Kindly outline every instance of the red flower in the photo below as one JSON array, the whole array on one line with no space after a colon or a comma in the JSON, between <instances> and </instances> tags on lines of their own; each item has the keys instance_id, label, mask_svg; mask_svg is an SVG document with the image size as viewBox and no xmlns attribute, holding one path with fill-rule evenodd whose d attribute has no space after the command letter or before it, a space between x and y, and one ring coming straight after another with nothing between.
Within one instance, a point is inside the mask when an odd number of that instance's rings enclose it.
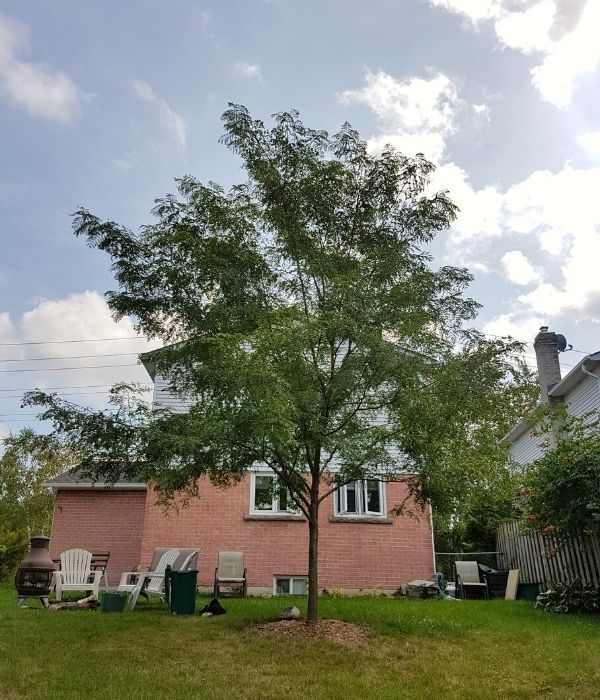
<instances>
[{"instance_id":1,"label":"red flower","mask_svg":"<svg viewBox=\"0 0 600 700\"><path fill-rule=\"evenodd\" d=\"M530 487L523 487L519 489L519 494L522 495L528 495L533 493L534 489Z\"/></svg>"},{"instance_id":2,"label":"red flower","mask_svg":"<svg viewBox=\"0 0 600 700\"><path fill-rule=\"evenodd\" d=\"M551 524L541 530L542 533L544 534L548 534L553 532L556 530L556 526L555 526Z\"/></svg>"},{"instance_id":3,"label":"red flower","mask_svg":"<svg viewBox=\"0 0 600 700\"><path fill-rule=\"evenodd\" d=\"M527 518L530 522L534 522L537 520L538 516L534 514L531 514L527 516Z\"/></svg>"}]
</instances>

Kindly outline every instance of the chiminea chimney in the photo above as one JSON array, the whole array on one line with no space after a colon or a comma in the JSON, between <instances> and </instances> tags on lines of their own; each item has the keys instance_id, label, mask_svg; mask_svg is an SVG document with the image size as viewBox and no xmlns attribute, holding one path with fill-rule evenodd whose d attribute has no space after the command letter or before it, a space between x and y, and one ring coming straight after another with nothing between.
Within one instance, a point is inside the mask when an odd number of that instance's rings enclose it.
<instances>
[{"instance_id":1,"label":"chiminea chimney","mask_svg":"<svg viewBox=\"0 0 600 700\"><path fill-rule=\"evenodd\" d=\"M553 403L557 403L549 398L548 393L561 379L561 374L559 361L558 342L558 335L554 332L549 332L547 326L542 326L534 342L534 347L536 355L540 388L540 396L542 404Z\"/></svg>"}]
</instances>

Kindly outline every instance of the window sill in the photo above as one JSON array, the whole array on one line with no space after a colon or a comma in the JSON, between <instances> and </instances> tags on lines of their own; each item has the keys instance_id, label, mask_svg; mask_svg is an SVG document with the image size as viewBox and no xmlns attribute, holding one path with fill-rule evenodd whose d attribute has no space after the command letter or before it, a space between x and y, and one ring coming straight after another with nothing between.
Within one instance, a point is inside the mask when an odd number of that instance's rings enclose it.
<instances>
[{"instance_id":1,"label":"window sill","mask_svg":"<svg viewBox=\"0 0 600 700\"><path fill-rule=\"evenodd\" d=\"M307 521L303 514L273 513L262 513L258 514L252 513L244 516L244 520L251 521Z\"/></svg>"},{"instance_id":2,"label":"window sill","mask_svg":"<svg viewBox=\"0 0 600 700\"><path fill-rule=\"evenodd\" d=\"M331 516L328 522L335 523L361 523L383 525L389 525L393 524L393 520L387 517L367 516Z\"/></svg>"}]
</instances>

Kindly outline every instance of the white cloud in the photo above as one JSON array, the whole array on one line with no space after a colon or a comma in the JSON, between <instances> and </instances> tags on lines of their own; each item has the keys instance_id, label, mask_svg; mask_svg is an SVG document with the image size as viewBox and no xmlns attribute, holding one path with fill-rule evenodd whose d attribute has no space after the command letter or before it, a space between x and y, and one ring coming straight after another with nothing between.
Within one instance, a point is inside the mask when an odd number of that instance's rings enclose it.
<instances>
[{"instance_id":1,"label":"white cloud","mask_svg":"<svg viewBox=\"0 0 600 700\"><path fill-rule=\"evenodd\" d=\"M532 81L544 99L559 107L566 107L570 105L577 78L582 74L594 71L600 64L600 43L597 37L597 29L600 24L600 2L596 0L426 0L431 4L468 18L474 27L487 20L492 22L499 41L502 45L526 54L533 54L539 62L531 71Z\"/></svg>"},{"instance_id":2,"label":"white cloud","mask_svg":"<svg viewBox=\"0 0 600 700\"><path fill-rule=\"evenodd\" d=\"M201 29L205 29L209 24L211 20L211 16L209 12L205 9L197 8L196 13Z\"/></svg>"},{"instance_id":3,"label":"white cloud","mask_svg":"<svg viewBox=\"0 0 600 700\"><path fill-rule=\"evenodd\" d=\"M501 259L507 278L512 282L519 285L526 285L540 280L540 273L536 271L527 258L521 251L515 250L506 252Z\"/></svg>"},{"instance_id":4,"label":"white cloud","mask_svg":"<svg viewBox=\"0 0 600 700\"><path fill-rule=\"evenodd\" d=\"M552 41L549 35L553 22L555 11L555 5L553 0L541 0L520 12L501 12L495 21L495 30L501 42L506 46L528 54L536 52L549 52L552 48Z\"/></svg>"},{"instance_id":5,"label":"white cloud","mask_svg":"<svg viewBox=\"0 0 600 700\"><path fill-rule=\"evenodd\" d=\"M170 106L165 100L157 96L151 86L143 80L135 80L132 84L133 91L143 102L155 105L161 122L172 139L183 149L185 149L187 140L187 124L184 118L174 110Z\"/></svg>"},{"instance_id":6,"label":"white cloud","mask_svg":"<svg viewBox=\"0 0 600 700\"><path fill-rule=\"evenodd\" d=\"M414 77L398 80L383 71L376 73L367 70L365 78L366 86L360 89L342 91L337 97L342 104L355 103L367 105L375 114L381 124L383 133L370 139L369 144L373 150L379 150L389 143L408 155L418 152L424 153L429 160L438 161L444 156L446 138L455 132L455 116L462 103L458 96L455 84L450 78L441 72L428 79Z\"/></svg>"},{"instance_id":7,"label":"white cloud","mask_svg":"<svg viewBox=\"0 0 600 700\"><path fill-rule=\"evenodd\" d=\"M255 80L261 84L263 84L263 80L260 66L258 64L254 64L243 61L238 61L233 68L233 75L238 78Z\"/></svg>"},{"instance_id":8,"label":"white cloud","mask_svg":"<svg viewBox=\"0 0 600 700\"><path fill-rule=\"evenodd\" d=\"M105 389L95 385L109 385L122 381L150 382L149 378L142 366L137 364L137 354L158 346L139 339L127 339L136 335L130 320L126 318L115 324L104 298L95 291L88 291L59 299L43 300L14 320L6 313L0 313L0 343L26 343L54 340L120 339L89 342L5 346L0 348L0 360L27 360L23 362L0 362L0 369L21 370L29 368L43 369L35 372L1 372L0 377L0 388L16 390L0 393L4 405L9 400L5 396L9 394L22 394L21 389L92 385L88 388L79 388L81 392L101 392ZM93 394L74 396L71 400L92 405L104 405L106 393ZM17 409L20 400L13 398L11 412ZM35 363L38 357L59 358ZM65 389L62 393L78 392L78 389ZM60 367L81 368L77 369L51 369ZM99 356L118 353L108 358ZM112 369L100 365L115 365Z\"/></svg>"},{"instance_id":9,"label":"white cloud","mask_svg":"<svg viewBox=\"0 0 600 700\"><path fill-rule=\"evenodd\" d=\"M476 103L472 105L474 111L478 115L483 119L489 121L490 117L490 109L488 105L484 104L476 104Z\"/></svg>"},{"instance_id":10,"label":"white cloud","mask_svg":"<svg viewBox=\"0 0 600 700\"><path fill-rule=\"evenodd\" d=\"M600 254L600 168L575 168L568 164L558 171L540 170L504 190L492 184L479 189L473 188L464 169L454 163L442 161L433 174L428 193L446 189L460 210L447 239L446 257L448 262L469 267L480 272L503 270L509 281L518 285L534 285L529 293L507 297L504 303L515 314L538 320L540 316L569 314L572 320L600 320L600 275L597 270ZM446 137L453 133L459 109L463 103L451 81L442 74L426 80L411 77L399 80L381 72L367 74L365 88L341 92L340 101L367 104L380 121L381 131L368 141L372 149L389 142L410 153L407 144L429 144L428 157L439 160L444 156ZM524 235L527 239L528 259L520 251ZM511 314L505 325L515 321Z\"/></svg>"},{"instance_id":11,"label":"white cloud","mask_svg":"<svg viewBox=\"0 0 600 700\"><path fill-rule=\"evenodd\" d=\"M66 123L73 121L80 113L82 106L91 97L80 91L70 77L63 72L50 69L41 64L26 62L18 58L18 54L28 45L28 30L26 26L0 14L0 93L10 102L28 112L31 116Z\"/></svg>"},{"instance_id":12,"label":"white cloud","mask_svg":"<svg viewBox=\"0 0 600 700\"><path fill-rule=\"evenodd\" d=\"M432 5L446 9L449 11L462 14L470 20L474 24L480 21L497 17L499 12L500 0L428 0Z\"/></svg>"},{"instance_id":13,"label":"white cloud","mask_svg":"<svg viewBox=\"0 0 600 700\"><path fill-rule=\"evenodd\" d=\"M577 141L581 148L591 157L596 158L600 158L600 131L594 131L588 132L582 134L577 137Z\"/></svg>"},{"instance_id":14,"label":"white cloud","mask_svg":"<svg viewBox=\"0 0 600 700\"><path fill-rule=\"evenodd\" d=\"M448 190L452 200L460 209L456 220L453 225L452 241L454 245L465 247L464 243L468 240L470 245L481 236L488 238L501 236L502 230L501 222L502 204L502 195L494 186L488 186L474 191L468 180L468 176L464 169L453 163L447 163L438 166L431 179L430 189L431 193L442 190Z\"/></svg>"},{"instance_id":15,"label":"white cloud","mask_svg":"<svg viewBox=\"0 0 600 700\"><path fill-rule=\"evenodd\" d=\"M516 312L507 313L499 315L484 325L483 332L490 335L504 337L509 336L517 340L528 342L532 341L537 333L540 326L545 324L546 322L543 316L534 315Z\"/></svg>"},{"instance_id":16,"label":"white cloud","mask_svg":"<svg viewBox=\"0 0 600 700\"><path fill-rule=\"evenodd\" d=\"M151 86L146 82L142 80L133 81L132 86L136 95L146 103L151 103L157 99L153 90Z\"/></svg>"},{"instance_id":17,"label":"white cloud","mask_svg":"<svg viewBox=\"0 0 600 700\"><path fill-rule=\"evenodd\" d=\"M137 158L129 156L124 156L120 158L114 158L110 161L115 168L124 172L129 172L136 168L140 166L140 162Z\"/></svg>"},{"instance_id":18,"label":"white cloud","mask_svg":"<svg viewBox=\"0 0 600 700\"><path fill-rule=\"evenodd\" d=\"M526 235L533 262L514 250L507 251L501 259L510 280L517 284L538 283L532 291L513 300L514 305L528 314L551 316L568 314L574 320L588 319L597 323L600 318L600 276L597 269L600 256L600 205L597 194L600 190L600 168L578 169L566 164L559 172L538 171L503 192L495 188L477 191L472 189L466 179L456 180L460 186L455 191L449 178L450 195L463 209L451 233L448 251L455 256L476 246L479 257L485 247L491 259L505 240L515 241ZM541 269L551 270L550 281L542 281ZM439 177L452 172L451 166L441 166ZM486 226L486 217L490 219L491 211L493 222Z\"/></svg>"}]
</instances>

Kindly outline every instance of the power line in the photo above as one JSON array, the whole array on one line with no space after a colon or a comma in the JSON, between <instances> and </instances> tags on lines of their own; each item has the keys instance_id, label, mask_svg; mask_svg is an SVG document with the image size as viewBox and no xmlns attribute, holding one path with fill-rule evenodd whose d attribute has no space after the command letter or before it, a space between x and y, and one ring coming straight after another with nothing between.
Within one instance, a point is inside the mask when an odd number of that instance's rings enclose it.
<instances>
[{"instance_id":1,"label":"power line","mask_svg":"<svg viewBox=\"0 0 600 700\"><path fill-rule=\"evenodd\" d=\"M148 342L146 337L137 335L139 336L114 337L106 338L84 339L49 340L43 341L34 341L10 343L0 343L0 347L32 345L60 344L67 343L99 342L132 340L143 340Z\"/></svg>"},{"instance_id":2,"label":"power line","mask_svg":"<svg viewBox=\"0 0 600 700\"><path fill-rule=\"evenodd\" d=\"M58 397L74 396L97 395L105 395L109 393L108 389L101 391L77 392L60 393ZM14 398L19 399L23 399L23 394L10 394L6 395L0 396L0 401L3 399L12 399ZM142 391L151 391L150 387L147 388Z\"/></svg>"},{"instance_id":3,"label":"power line","mask_svg":"<svg viewBox=\"0 0 600 700\"><path fill-rule=\"evenodd\" d=\"M13 413L11 414L0 414L0 418L12 418L20 416L37 416L40 414L38 413L29 413L25 414L17 413Z\"/></svg>"},{"instance_id":4,"label":"power line","mask_svg":"<svg viewBox=\"0 0 600 700\"><path fill-rule=\"evenodd\" d=\"M590 355L595 353L572 348L568 351L570 351L586 355ZM487 333L481 333L487 337L499 338L501 339L509 337L507 336L503 336L495 334ZM532 340L526 341L527 340L512 338L518 342L523 343L529 345L533 344Z\"/></svg>"},{"instance_id":5,"label":"power line","mask_svg":"<svg viewBox=\"0 0 600 700\"><path fill-rule=\"evenodd\" d=\"M24 422L41 421L41 419L35 418L23 418L21 419L9 419L3 420L0 422L5 423Z\"/></svg>"},{"instance_id":6,"label":"power line","mask_svg":"<svg viewBox=\"0 0 600 700\"><path fill-rule=\"evenodd\" d=\"M30 362L58 360L85 359L107 357L138 355L140 353L134 352L126 352L122 353L97 354L73 356L59 356L35 358L0 359L0 362Z\"/></svg>"},{"instance_id":7,"label":"power line","mask_svg":"<svg viewBox=\"0 0 600 700\"><path fill-rule=\"evenodd\" d=\"M0 370L0 373L36 372L59 371L67 371L74 370L91 369L127 367L139 367L139 363L131 363L127 364L100 365L90 366L85 365L74 367L40 368L10 369L12 370Z\"/></svg>"},{"instance_id":8,"label":"power line","mask_svg":"<svg viewBox=\"0 0 600 700\"><path fill-rule=\"evenodd\" d=\"M68 385L49 387L44 387L43 389L44 391L51 390L74 389L83 388L92 388L111 387L115 384L102 384L98 385ZM31 391L39 389L38 387L32 387L28 388L0 388L0 391ZM136 382L136 384L140 384L144 385L153 386L152 382Z\"/></svg>"}]
</instances>

